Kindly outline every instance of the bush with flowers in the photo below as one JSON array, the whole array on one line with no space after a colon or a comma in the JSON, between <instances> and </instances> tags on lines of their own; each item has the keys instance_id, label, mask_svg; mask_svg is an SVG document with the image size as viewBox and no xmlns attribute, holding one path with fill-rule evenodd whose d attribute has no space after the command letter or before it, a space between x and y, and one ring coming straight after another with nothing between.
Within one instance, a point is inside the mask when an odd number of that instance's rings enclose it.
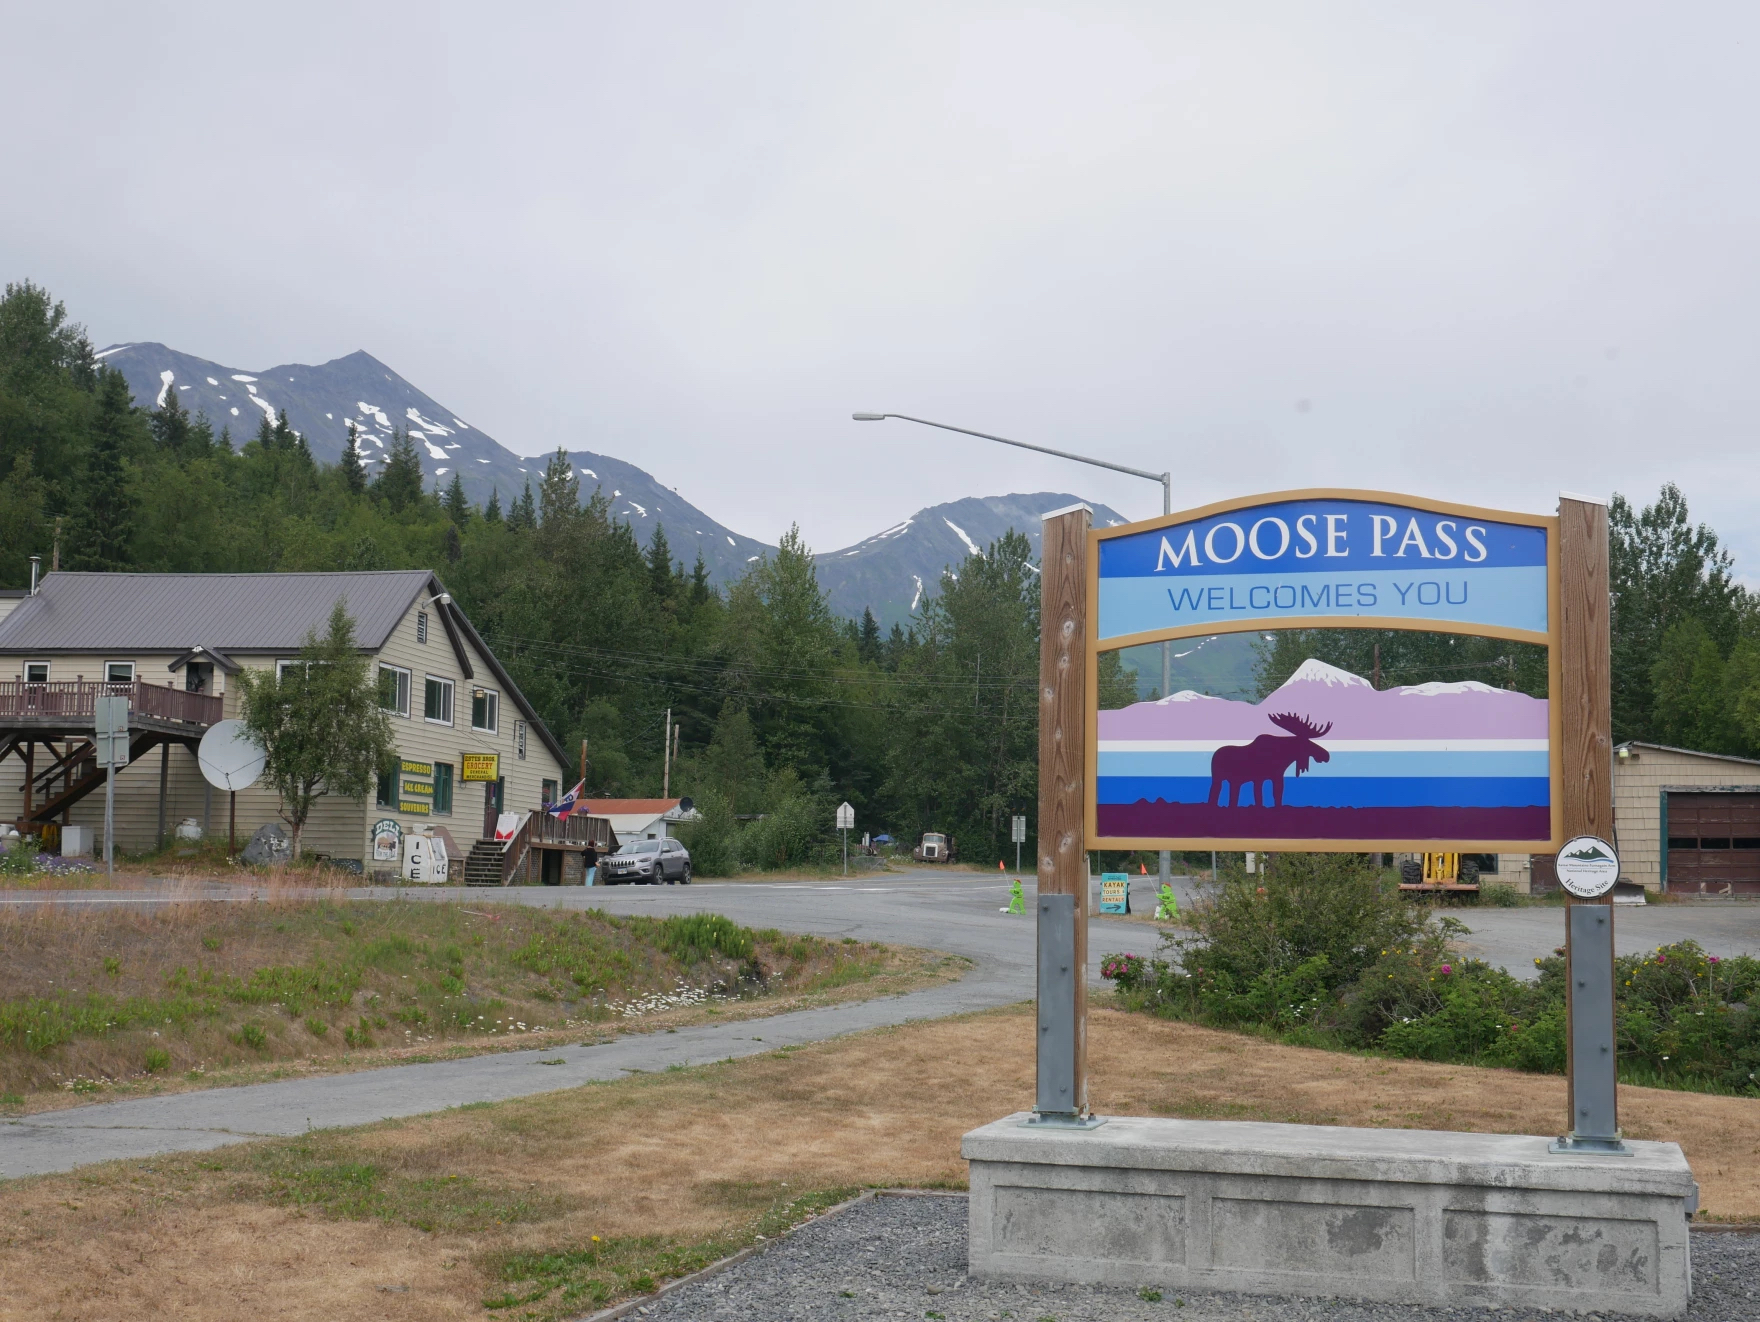
<instances>
[{"instance_id":1,"label":"bush with flowers","mask_svg":"<svg viewBox=\"0 0 1760 1322\"><path fill-rule=\"evenodd\" d=\"M1256 1026L1311 1045L1380 1050L1396 1056L1558 1073L1566 1066L1566 983L1562 949L1537 962L1537 978L1531 983L1451 949L1461 924L1385 889L1367 861L1336 855L1281 854L1260 874L1230 876L1189 915L1196 936L1166 935L1159 957L1108 956L1101 966L1127 1008L1222 1026ZM1760 961L1747 956L1720 959L1688 941L1616 960L1616 1016L1622 1076L1634 1082L1760 1096Z\"/></svg>"}]
</instances>

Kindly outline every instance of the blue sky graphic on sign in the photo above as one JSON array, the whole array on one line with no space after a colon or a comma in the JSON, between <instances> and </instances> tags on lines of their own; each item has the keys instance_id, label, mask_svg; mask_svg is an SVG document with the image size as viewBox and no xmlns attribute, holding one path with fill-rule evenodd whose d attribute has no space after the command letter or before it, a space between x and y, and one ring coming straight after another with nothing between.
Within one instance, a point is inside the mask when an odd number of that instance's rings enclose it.
<instances>
[{"instance_id":1,"label":"blue sky graphic on sign","mask_svg":"<svg viewBox=\"0 0 1760 1322\"><path fill-rule=\"evenodd\" d=\"M1315 498L1274 501L1099 541L1097 622L1100 642L1185 628L1238 627L1246 623L1360 617L1495 628L1544 635L1549 627L1546 529L1370 500Z\"/></svg>"}]
</instances>

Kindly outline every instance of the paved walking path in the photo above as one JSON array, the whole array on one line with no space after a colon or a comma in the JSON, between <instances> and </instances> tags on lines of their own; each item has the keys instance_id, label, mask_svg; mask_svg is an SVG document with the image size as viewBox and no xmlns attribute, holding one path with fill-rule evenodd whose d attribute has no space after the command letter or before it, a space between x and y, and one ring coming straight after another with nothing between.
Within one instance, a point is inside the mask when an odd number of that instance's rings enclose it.
<instances>
[{"instance_id":1,"label":"paved walking path","mask_svg":"<svg viewBox=\"0 0 1760 1322\"><path fill-rule=\"evenodd\" d=\"M1006 878L928 872L817 882L695 884L691 887L521 888L494 890L358 888L346 896L395 902L516 903L558 909L600 908L625 915L718 911L746 925L939 949L967 957L975 964L962 980L923 991L743 1022L624 1037L603 1045L493 1054L448 1061L93 1105L0 1123L0 1178L57 1171L92 1162L208 1148L255 1138L420 1114L469 1103L510 1099L673 1066L703 1064L874 1028L1024 1002L1034 995L1033 920L999 914L1009 895ZM1622 953L1692 936L1717 955L1760 952L1760 904L1654 906L1620 910L1616 924ZM1460 910L1472 930L1468 948L1522 976L1533 976L1533 959L1562 941L1562 909ZM0 904L143 905L191 898L191 887L0 895ZM1095 919L1090 933L1090 981L1098 981L1098 962L1108 952L1154 953L1158 933L1150 925ZM196 892L215 901L252 902L250 888L215 885ZM1133 904L1150 898L1153 878L1135 878ZM1181 880L1182 904L1191 899L1192 883Z\"/></svg>"},{"instance_id":2,"label":"paved walking path","mask_svg":"<svg viewBox=\"0 0 1760 1322\"><path fill-rule=\"evenodd\" d=\"M1034 995L1032 918L1003 916L1008 887L993 881L937 878L855 881L848 886L705 884L684 888L518 888L495 892L427 888L401 892L401 902L523 903L566 909L596 907L624 913L717 910L750 925L923 946L967 956L975 965L961 980L922 991L734 1023L624 1036L608 1044L489 1054L447 1061L84 1106L0 1123L0 1178L59 1171L94 1162L216 1147L235 1142L414 1115L476 1102L505 1100L624 1076L728 1059L914 1020L936 1018L1020 1002ZM1091 976L1097 981L1100 955L1122 949L1152 951L1155 931L1144 926L1095 924ZM141 892L87 894L83 903L151 903Z\"/></svg>"}]
</instances>

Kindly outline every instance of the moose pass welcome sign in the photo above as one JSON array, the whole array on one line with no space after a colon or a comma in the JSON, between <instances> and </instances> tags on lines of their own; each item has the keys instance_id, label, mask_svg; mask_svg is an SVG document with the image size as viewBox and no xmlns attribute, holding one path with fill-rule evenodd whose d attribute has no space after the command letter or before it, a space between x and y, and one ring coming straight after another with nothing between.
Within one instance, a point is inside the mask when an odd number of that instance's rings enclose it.
<instances>
[{"instance_id":1,"label":"moose pass welcome sign","mask_svg":"<svg viewBox=\"0 0 1760 1322\"><path fill-rule=\"evenodd\" d=\"M1261 703L1234 701L1187 691L1113 711L1097 712L1097 652L1190 636L1281 628L1394 628L1477 634L1551 647L1551 693L1558 689L1556 520L1364 491L1283 492L1091 532L1088 837L1093 848L1250 848L1274 842L1301 849L1541 849L1558 838L1557 712L1548 701L1469 680L1377 689L1368 680L1311 659Z\"/></svg>"}]
</instances>

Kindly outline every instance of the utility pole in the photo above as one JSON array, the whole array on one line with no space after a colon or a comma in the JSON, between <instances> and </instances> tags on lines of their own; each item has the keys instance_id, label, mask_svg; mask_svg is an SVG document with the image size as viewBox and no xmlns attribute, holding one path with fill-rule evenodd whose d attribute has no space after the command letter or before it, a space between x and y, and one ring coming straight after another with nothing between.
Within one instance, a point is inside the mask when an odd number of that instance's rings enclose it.
<instances>
[{"instance_id":1,"label":"utility pole","mask_svg":"<svg viewBox=\"0 0 1760 1322\"><path fill-rule=\"evenodd\" d=\"M666 709L663 730L663 798L669 797L669 781L672 746L672 728L670 708Z\"/></svg>"}]
</instances>

